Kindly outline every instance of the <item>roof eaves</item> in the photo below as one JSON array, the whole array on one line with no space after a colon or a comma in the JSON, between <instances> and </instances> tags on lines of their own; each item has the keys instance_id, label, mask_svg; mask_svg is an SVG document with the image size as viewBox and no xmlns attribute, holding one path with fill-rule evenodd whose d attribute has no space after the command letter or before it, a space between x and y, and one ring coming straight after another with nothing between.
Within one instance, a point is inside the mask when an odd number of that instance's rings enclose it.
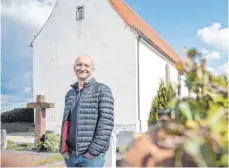
<instances>
[{"instance_id":1,"label":"roof eaves","mask_svg":"<svg viewBox=\"0 0 229 168\"><path fill-rule=\"evenodd\" d=\"M35 36L34 34L34 39L32 41L29 46L32 47L33 47L33 43L36 39L43 29L45 25L46 25L50 18L53 12L56 7L56 6L59 1L60 0L57 0L48 18L41 28Z\"/></svg>"},{"instance_id":2,"label":"roof eaves","mask_svg":"<svg viewBox=\"0 0 229 168\"><path fill-rule=\"evenodd\" d=\"M159 47L150 39L146 36L143 34L145 33L143 33L139 30L133 25L131 26L133 30L137 32L138 35L144 39L151 45L159 52L173 63L175 64L176 62L177 61L173 59Z\"/></svg>"}]
</instances>

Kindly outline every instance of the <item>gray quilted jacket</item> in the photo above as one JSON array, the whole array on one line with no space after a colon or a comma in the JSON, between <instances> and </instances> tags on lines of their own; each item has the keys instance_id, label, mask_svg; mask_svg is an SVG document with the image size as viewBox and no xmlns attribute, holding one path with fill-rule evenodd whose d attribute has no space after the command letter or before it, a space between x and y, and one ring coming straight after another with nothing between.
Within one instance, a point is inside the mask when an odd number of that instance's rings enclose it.
<instances>
[{"instance_id":1,"label":"gray quilted jacket","mask_svg":"<svg viewBox=\"0 0 229 168\"><path fill-rule=\"evenodd\" d=\"M80 92L79 90L80 98L77 109L76 140L76 155L81 154L87 152L97 157L100 153L104 153L108 150L109 146L110 137L114 126L114 121L113 108L114 102L113 98L112 93L109 87L101 83L95 82L97 81L93 78L84 83L84 87ZM67 93L65 97L65 105L63 119L62 124L60 144L60 153L62 153L70 150L67 144L68 134L68 127L69 123L68 119L69 115L73 109L76 101L76 96L77 82L72 87Z\"/></svg>"}]
</instances>

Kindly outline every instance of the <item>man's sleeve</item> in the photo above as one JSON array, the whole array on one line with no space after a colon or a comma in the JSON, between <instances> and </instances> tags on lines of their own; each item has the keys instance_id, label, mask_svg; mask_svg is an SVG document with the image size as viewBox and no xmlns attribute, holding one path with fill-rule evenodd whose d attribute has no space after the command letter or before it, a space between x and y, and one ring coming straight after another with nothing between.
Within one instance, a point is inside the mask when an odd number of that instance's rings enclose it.
<instances>
[{"instance_id":1,"label":"man's sleeve","mask_svg":"<svg viewBox=\"0 0 229 168\"><path fill-rule=\"evenodd\" d=\"M96 156L97 156L102 152L103 152L109 143L111 134L114 126L114 116L113 112L114 108L114 101L112 93L109 87L107 86L102 86L101 88L99 106L99 116L98 118L96 130L92 141L88 149L88 152L93 155Z\"/></svg>"}]
</instances>

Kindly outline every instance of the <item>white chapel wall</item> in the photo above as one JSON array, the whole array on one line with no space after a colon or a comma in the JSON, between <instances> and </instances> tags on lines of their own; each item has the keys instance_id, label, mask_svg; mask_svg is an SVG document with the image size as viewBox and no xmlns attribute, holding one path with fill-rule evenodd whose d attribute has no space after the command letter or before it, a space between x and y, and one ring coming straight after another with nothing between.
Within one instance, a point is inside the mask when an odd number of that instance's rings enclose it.
<instances>
[{"instance_id":1,"label":"white chapel wall","mask_svg":"<svg viewBox=\"0 0 229 168\"><path fill-rule=\"evenodd\" d=\"M177 84L178 80L178 74L176 69L174 65L167 59L162 56L162 55L146 42L143 40L140 41L139 52L139 59L140 69L139 67L140 72L139 76L140 80L140 115L142 126L142 132L143 132L147 131L148 127L148 126L147 122L153 98L157 95L157 91L159 86L160 79L164 80L165 82L165 70L166 64L168 64L170 71L170 81L175 84Z\"/></svg>"},{"instance_id":2,"label":"white chapel wall","mask_svg":"<svg viewBox=\"0 0 229 168\"><path fill-rule=\"evenodd\" d=\"M73 72L73 65L75 60L78 55L90 55L94 59L96 71L95 76L98 81L106 83L112 89L115 101L115 109L114 113L115 119L115 124L132 125L136 125L137 103L136 65L135 48L135 37L123 20L121 19L108 0L59 0L49 20L41 32L36 39L33 45L33 85L34 99L37 94L44 94L47 100L56 104L56 108L47 110L47 128L59 132L64 108L64 97L71 84L75 82L76 78ZM84 15L85 19L82 21L75 20L76 6L84 5Z\"/></svg>"}]
</instances>

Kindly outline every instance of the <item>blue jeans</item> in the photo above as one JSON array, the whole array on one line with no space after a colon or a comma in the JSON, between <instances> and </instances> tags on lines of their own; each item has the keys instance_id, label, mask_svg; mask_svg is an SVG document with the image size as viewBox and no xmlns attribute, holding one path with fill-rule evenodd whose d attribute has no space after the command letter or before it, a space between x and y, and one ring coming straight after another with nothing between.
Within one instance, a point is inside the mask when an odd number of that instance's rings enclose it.
<instances>
[{"instance_id":1,"label":"blue jeans","mask_svg":"<svg viewBox=\"0 0 229 168\"><path fill-rule=\"evenodd\" d=\"M65 159L65 163L67 167L98 167L102 168L104 165L105 158L105 154L103 153L98 156L94 157L93 159L89 159L87 158L83 155L77 156L74 154L70 154L70 157L67 159Z\"/></svg>"}]
</instances>

